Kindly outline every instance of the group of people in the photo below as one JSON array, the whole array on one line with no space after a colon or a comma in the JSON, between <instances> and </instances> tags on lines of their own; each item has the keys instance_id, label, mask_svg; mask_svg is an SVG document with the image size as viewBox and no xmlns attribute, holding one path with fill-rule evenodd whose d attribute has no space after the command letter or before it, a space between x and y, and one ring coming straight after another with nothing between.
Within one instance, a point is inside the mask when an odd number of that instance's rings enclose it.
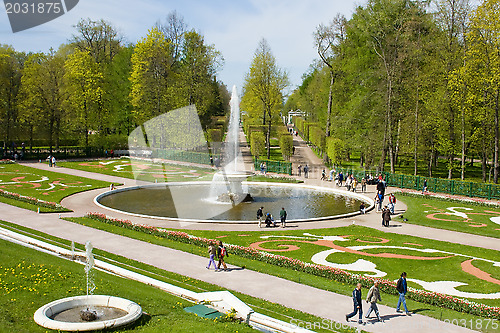
<instances>
[{"instance_id":1,"label":"group of people","mask_svg":"<svg viewBox=\"0 0 500 333\"><path fill-rule=\"evenodd\" d=\"M49 155L47 158L49 165L49 167L56 167L56 158L53 156Z\"/></svg>"},{"instance_id":2,"label":"group of people","mask_svg":"<svg viewBox=\"0 0 500 333\"><path fill-rule=\"evenodd\" d=\"M305 179L306 178L308 178L310 170L310 168L308 164L307 164L303 166L302 165L298 165L298 169L297 167L298 172L298 176L301 176L303 171Z\"/></svg>"},{"instance_id":3,"label":"group of people","mask_svg":"<svg viewBox=\"0 0 500 333\"><path fill-rule=\"evenodd\" d=\"M258 225L260 229L262 226L263 218L264 220L265 226L266 227L277 227L277 223L274 219L272 215L270 213L266 213L264 218L264 214L263 211L264 207L262 205L257 211L257 215ZM281 227L284 228L286 227L286 223L287 213L284 207L282 207L280 213L280 217Z\"/></svg>"},{"instance_id":4,"label":"group of people","mask_svg":"<svg viewBox=\"0 0 500 333\"><path fill-rule=\"evenodd\" d=\"M378 289L379 282L375 280L372 287L369 290L365 301L371 306L366 314L365 318L368 319L373 310L378 321L383 322L378 309L377 304L381 299L379 288ZM347 321L358 314L358 324L364 324L362 319L363 315L362 304L362 284L358 283L352 294L354 308L353 312L345 315ZM400 306L403 305L406 315L410 315L406 303L405 297L407 290L406 272L403 272L400 277L397 283L396 289L399 295L398 302L396 308L396 312L401 313Z\"/></svg>"},{"instance_id":5,"label":"group of people","mask_svg":"<svg viewBox=\"0 0 500 333\"><path fill-rule=\"evenodd\" d=\"M207 267L205 268L210 269L211 265L213 265L215 272L221 271L221 270L225 271L229 271L228 270L227 266L224 260L225 257L229 256L229 255L226 248L223 244L221 240L216 242L210 242L208 249L209 258L209 262ZM216 266L215 260L217 260L218 258L218 263ZM223 269L220 269L222 265Z\"/></svg>"}]
</instances>

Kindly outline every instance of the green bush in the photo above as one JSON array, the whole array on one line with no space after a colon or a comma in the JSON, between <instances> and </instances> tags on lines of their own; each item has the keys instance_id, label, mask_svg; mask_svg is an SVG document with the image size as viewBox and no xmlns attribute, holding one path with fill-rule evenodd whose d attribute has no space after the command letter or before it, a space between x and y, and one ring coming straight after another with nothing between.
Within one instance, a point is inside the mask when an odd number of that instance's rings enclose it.
<instances>
[{"instance_id":1,"label":"green bush","mask_svg":"<svg viewBox=\"0 0 500 333\"><path fill-rule=\"evenodd\" d=\"M255 131L250 134L250 139L251 153L254 157L258 158L265 153L265 137L263 133L258 131Z\"/></svg>"},{"instance_id":2,"label":"green bush","mask_svg":"<svg viewBox=\"0 0 500 333\"><path fill-rule=\"evenodd\" d=\"M326 141L326 144L327 154L332 163L332 164L337 165L341 164L343 160L346 155L346 149L345 145L343 141L337 138L332 137L328 137Z\"/></svg>"},{"instance_id":3,"label":"green bush","mask_svg":"<svg viewBox=\"0 0 500 333\"><path fill-rule=\"evenodd\" d=\"M210 142L222 142L223 134L223 128L214 128L212 129L208 129L207 132L207 140Z\"/></svg>"},{"instance_id":4,"label":"green bush","mask_svg":"<svg viewBox=\"0 0 500 333\"><path fill-rule=\"evenodd\" d=\"M283 157L284 160L289 161L291 156L292 156L293 150L293 137L289 134L284 134L280 136L279 143Z\"/></svg>"},{"instance_id":5,"label":"green bush","mask_svg":"<svg viewBox=\"0 0 500 333\"><path fill-rule=\"evenodd\" d=\"M305 120L301 117L295 117L294 119L294 123L297 130L303 135L304 130L304 126Z\"/></svg>"},{"instance_id":6,"label":"green bush","mask_svg":"<svg viewBox=\"0 0 500 333\"><path fill-rule=\"evenodd\" d=\"M303 135L303 139L307 141L311 141L310 134L310 128L314 127L318 127L320 126L319 123L315 122L305 122L303 126L304 126Z\"/></svg>"},{"instance_id":7,"label":"green bush","mask_svg":"<svg viewBox=\"0 0 500 333\"><path fill-rule=\"evenodd\" d=\"M324 131L318 126L312 126L310 127L309 128L309 139L313 145L320 149L320 150L324 152L326 147L326 136Z\"/></svg>"}]
</instances>

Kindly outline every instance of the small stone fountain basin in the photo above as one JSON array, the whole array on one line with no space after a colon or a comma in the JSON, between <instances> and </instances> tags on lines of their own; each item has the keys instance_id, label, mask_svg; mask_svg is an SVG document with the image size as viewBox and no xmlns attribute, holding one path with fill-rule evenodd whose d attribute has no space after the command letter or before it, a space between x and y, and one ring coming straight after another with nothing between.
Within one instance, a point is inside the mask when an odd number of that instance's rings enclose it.
<instances>
[{"instance_id":1,"label":"small stone fountain basin","mask_svg":"<svg viewBox=\"0 0 500 333\"><path fill-rule=\"evenodd\" d=\"M142 308L137 304L129 300L113 296L99 295L91 295L89 296L83 295L56 300L41 307L34 313L34 319L37 324L48 329L64 331L84 331L101 330L126 325L135 321L142 315ZM115 318L111 318L103 317L91 322L81 322L79 310L88 307L115 309L123 311L125 315ZM64 321L51 319L61 313L73 309L79 309L75 311L74 320Z\"/></svg>"}]
</instances>

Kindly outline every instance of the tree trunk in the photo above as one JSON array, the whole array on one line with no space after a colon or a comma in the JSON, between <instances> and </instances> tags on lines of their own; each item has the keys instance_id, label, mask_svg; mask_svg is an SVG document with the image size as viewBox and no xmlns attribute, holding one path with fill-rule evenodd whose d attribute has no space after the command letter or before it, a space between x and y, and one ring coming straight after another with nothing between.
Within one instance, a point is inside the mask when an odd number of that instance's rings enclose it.
<instances>
[{"instance_id":1,"label":"tree trunk","mask_svg":"<svg viewBox=\"0 0 500 333\"><path fill-rule=\"evenodd\" d=\"M269 108L269 113L268 126L266 138L267 144L267 159L270 159L270 137L272 122L271 114L271 110Z\"/></svg>"},{"instance_id":2,"label":"tree trunk","mask_svg":"<svg viewBox=\"0 0 500 333\"><path fill-rule=\"evenodd\" d=\"M331 116L332 110L332 92L335 79L334 74L332 70L330 70L331 80L330 79L329 94L327 110L327 114L326 125L325 134L326 138L330 137ZM325 153L323 156L324 163L327 164L329 160L328 155Z\"/></svg>"},{"instance_id":3,"label":"tree trunk","mask_svg":"<svg viewBox=\"0 0 500 333\"><path fill-rule=\"evenodd\" d=\"M417 94L415 110L415 127L414 132L415 130L414 137L414 175L417 176L418 170L418 123L419 103L419 86L417 86ZM417 74L418 76L418 71Z\"/></svg>"},{"instance_id":4,"label":"tree trunk","mask_svg":"<svg viewBox=\"0 0 500 333\"><path fill-rule=\"evenodd\" d=\"M495 128L494 130L495 134L494 143L494 159L493 163L494 165L493 176L493 180L496 185L498 183L499 163L499 97L500 89L497 89L496 93L495 110L495 115L494 124Z\"/></svg>"},{"instance_id":5,"label":"tree trunk","mask_svg":"<svg viewBox=\"0 0 500 333\"><path fill-rule=\"evenodd\" d=\"M485 182L486 182L487 168L487 154L484 145L483 146L483 147L481 155L481 159L482 177L482 181Z\"/></svg>"}]
</instances>

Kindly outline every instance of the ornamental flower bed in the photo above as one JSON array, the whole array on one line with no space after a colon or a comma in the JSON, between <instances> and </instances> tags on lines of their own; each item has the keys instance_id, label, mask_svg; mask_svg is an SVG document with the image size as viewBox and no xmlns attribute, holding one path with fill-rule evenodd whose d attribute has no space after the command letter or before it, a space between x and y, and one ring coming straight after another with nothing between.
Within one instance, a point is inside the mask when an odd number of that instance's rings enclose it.
<instances>
[{"instance_id":1,"label":"ornamental flower bed","mask_svg":"<svg viewBox=\"0 0 500 333\"><path fill-rule=\"evenodd\" d=\"M348 272L343 270L321 265L306 263L296 259L257 250L252 248L229 244L225 244L230 252L235 255L254 260L256 260L281 267L287 268L334 280L343 283L354 285L361 282L364 287L370 288L375 280L379 281L379 287L383 292L396 295L396 283L389 280L364 276ZM463 299L443 294L421 290L409 287L407 295L408 298L416 301L475 315L489 318L500 319L500 307L493 307ZM98 221L133 230L144 232L156 236L201 247L206 247L211 242L216 242L216 240L198 237L190 235L184 232L165 230L150 226L134 224L128 220L112 219L103 214L95 213L88 213L87 217L91 218Z\"/></svg>"},{"instance_id":2,"label":"ornamental flower bed","mask_svg":"<svg viewBox=\"0 0 500 333\"><path fill-rule=\"evenodd\" d=\"M0 196L7 198L16 200L24 202L38 206L55 210L65 210L60 204L52 202L50 202L42 200L32 197L21 195L16 193L10 192L0 189Z\"/></svg>"},{"instance_id":3,"label":"ornamental flower bed","mask_svg":"<svg viewBox=\"0 0 500 333\"><path fill-rule=\"evenodd\" d=\"M473 204L481 206L496 206L496 207L500 206L500 202L498 201L479 198L467 197L456 195L447 194L441 193L435 193L427 192L423 193L420 191L409 189L398 189L393 193L398 194L405 196L422 198L426 198L428 197L439 200L453 202L466 203Z\"/></svg>"}]
</instances>

